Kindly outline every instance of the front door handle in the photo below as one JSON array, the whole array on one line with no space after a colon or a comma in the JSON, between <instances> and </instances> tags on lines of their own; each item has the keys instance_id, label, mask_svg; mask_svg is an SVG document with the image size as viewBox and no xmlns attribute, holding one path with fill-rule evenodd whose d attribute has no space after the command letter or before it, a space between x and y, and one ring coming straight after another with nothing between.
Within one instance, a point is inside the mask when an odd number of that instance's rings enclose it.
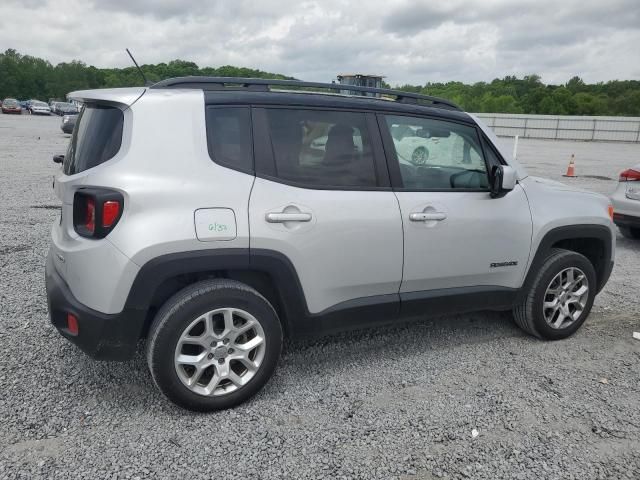
<instances>
[{"instance_id":1,"label":"front door handle","mask_svg":"<svg viewBox=\"0 0 640 480\"><path fill-rule=\"evenodd\" d=\"M448 216L442 212L437 212L427 213L421 212L419 213L411 213L409 216L410 220L416 222L439 221L445 220Z\"/></svg>"},{"instance_id":2,"label":"front door handle","mask_svg":"<svg viewBox=\"0 0 640 480\"><path fill-rule=\"evenodd\" d=\"M265 218L268 223L274 223L297 222L307 222L311 221L312 217L310 213L301 212L297 213L286 213L267 213Z\"/></svg>"}]
</instances>

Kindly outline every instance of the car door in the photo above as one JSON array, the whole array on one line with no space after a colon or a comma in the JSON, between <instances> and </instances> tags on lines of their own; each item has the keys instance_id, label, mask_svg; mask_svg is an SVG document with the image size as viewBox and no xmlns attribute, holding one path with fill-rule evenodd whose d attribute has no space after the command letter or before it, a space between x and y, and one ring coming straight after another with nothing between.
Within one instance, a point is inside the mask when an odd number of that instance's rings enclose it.
<instances>
[{"instance_id":1,"label":"car door","mask_svg":"<svg viewBox=\"0 0 640 480\"><path fill-rule=\"evenodd\" d=\"M398 204L390 185L377 125L374 114L346 111L272 107L268 108L253 108L256 161L256 178L249 203L250 247L252 252L264 249L284 254L293 264L301 284L309 313L314 314L348 305L344 303L357 299L375 303L391 296L396 303L401 280L403 239L402 224Z\"/></svg>"},{"instance_id":2,"label":"car door","mask_svg":"<svg viewBox=\"0 0 640 480\"><path fill-rule=\"evenodd\" d=\"M501 198L492 198L489 189L489 173L491 165L499 162L496 152L479 136L478 129L472 124L416 116L392 115L379 115L378 119L388 159L392 182L400 206L404 231L404 265L401 292L424 292L443 289L462 289L479 286L513 288L520 288L529 256L532 231L532 220L526 196L520 185ZM427 150L426 155L415 155L397 146L403 143L392 135L400 131L411 131L413 137L421 137L420 147Z\"/></svg>"}]
</instances>

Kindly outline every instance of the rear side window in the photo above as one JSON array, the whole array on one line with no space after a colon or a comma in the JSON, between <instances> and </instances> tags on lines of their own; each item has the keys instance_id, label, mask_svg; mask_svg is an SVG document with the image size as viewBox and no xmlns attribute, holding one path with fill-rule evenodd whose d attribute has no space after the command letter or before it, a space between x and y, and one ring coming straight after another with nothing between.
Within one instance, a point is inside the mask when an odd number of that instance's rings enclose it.
<instances>
[{"instance_id":1,"label":"rear side window","mask_svg":"<svg viewBox=\"0 0 640 480\"><path fill-rule=\"evenodd\" d=\"M117 154L121 147L124 118L123 112L117 107L97 105L86 105L79 114L63 165L64 173L71 175L87 170L103 163L112 158Z\"/></svg>"},{"instance_id":2,"label":"rear side window","mask_svg":"<svg viewBox=\"0 0 640 480\"><path fill-rule=\"evenodd\" d=\"M268 109L267 115L277 178L304 186L329 188L334 187L377 187L377 180L370 135L367 129L365 115L361 113L333 111L281 109Z\"/></svg>"},{"instance_id":3,"label":"rear side window","mask_svg":"<svg viewBox=\"0 0 640 480\"><path fill-rule=\"evenodd\" d=\"M224 166L247 173L253 173L253 160L250 111L248 107L208 107L206 111L206 121L208 148L210 157L217 163Z\"/></svg>"}]
</instances>

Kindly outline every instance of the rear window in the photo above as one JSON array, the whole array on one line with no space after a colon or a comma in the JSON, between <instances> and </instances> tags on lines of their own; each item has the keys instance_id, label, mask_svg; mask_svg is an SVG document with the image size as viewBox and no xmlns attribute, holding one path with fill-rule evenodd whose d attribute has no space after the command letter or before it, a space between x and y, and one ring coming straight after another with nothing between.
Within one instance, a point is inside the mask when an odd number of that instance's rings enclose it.
<instances>
[{"instance_id":1,"label":"rear window","mask_svg":"<svg viewBox=\"0 0 640 480\"><path fill-rule=\"evenodd\" d=\"M63 165L64 173L68 175L76 174L101 164L112 158L117 154L121 147L124 118L123 112L119 108L108 106L97 106L86 105L82 110L78 117Z\"/></svg>"}]
</instances>

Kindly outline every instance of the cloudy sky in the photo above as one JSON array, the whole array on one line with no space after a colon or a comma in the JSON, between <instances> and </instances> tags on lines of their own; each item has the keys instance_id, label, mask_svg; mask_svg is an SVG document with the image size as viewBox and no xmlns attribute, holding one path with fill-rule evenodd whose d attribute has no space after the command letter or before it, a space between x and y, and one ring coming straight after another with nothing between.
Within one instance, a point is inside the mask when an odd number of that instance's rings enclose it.
<instances>
[{"instance_id":1,"label":"cloudy sky","mask_svg":"<svg viewBox=\"0 0 640 480\"><path fill-rule=\"evenodd\" d=\"M124 47L130 47L140 63L166 62L177 58L193 61L202 66L234 65L251 67L294 76L308 81L330 81L338 73L352 71L383 74L392 85L405 83L422 84L428 81L485 81L508 75L540 74L546 83L564 83L575 74L588 82L640 78L640 0L367 0L349 1L263 0L0 0L0 50L13 47L22 53L46 58L53 63L78 59L98 67L129 66Z\"/></svg>"}]
</instances>

